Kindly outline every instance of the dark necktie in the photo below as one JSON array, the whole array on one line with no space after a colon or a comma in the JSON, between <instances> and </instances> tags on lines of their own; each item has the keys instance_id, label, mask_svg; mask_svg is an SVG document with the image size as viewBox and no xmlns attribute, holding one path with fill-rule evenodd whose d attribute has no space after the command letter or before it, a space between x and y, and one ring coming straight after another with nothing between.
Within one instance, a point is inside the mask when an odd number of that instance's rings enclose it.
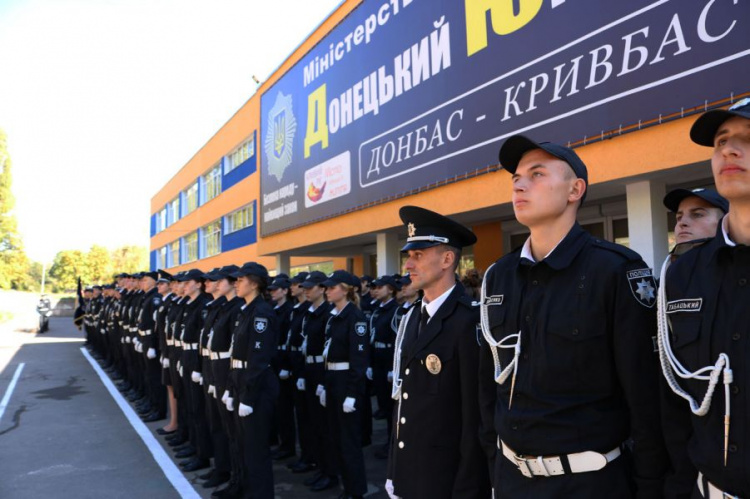
<instances>
[{"instance_id":1,"label":"dark necktie","mask_svg":"<svg viewBox=\"0 0 750 499\"><path fill-rule=\"evenodd\" d=\"M425 328L430 317L429 313L428 313L426 308L422 308L421 312L420 325L419 323L418 335L418 337Z\"/></svg>"}]
</instances>

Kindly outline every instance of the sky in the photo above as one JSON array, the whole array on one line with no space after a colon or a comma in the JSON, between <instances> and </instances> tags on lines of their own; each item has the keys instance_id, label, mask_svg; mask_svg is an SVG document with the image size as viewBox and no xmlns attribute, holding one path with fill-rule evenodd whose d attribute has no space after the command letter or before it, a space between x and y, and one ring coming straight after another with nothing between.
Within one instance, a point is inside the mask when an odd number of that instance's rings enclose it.
<instances>
[{"instance_id":1,"label":"sky","mask_svg":"<svg viewBox=\"0 0 750 499\"><path fill-rule=\"evenodd\" d=\"M35 261L50 263L58 251L65 249L88 250L94 243L112 248L124 245L149 246L150 199L258 89L253 74L263 82L342 1L329 0L0 0L0 126L8 135L17 218L27 255Z\"/></svg>"}]
</instances>

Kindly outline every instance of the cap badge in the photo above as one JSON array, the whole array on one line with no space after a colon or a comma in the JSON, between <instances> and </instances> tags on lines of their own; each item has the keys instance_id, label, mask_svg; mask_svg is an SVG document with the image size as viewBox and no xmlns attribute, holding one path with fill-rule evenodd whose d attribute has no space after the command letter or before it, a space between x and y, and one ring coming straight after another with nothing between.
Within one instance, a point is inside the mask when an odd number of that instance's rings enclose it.
<instances>
[{"instance_id":1,"label":"cap badge","mask_svg":"<svg viewBox=\"0 0 750 499\"><path fill-rule=\"evenodd\" d=\"M750 104L750 98L743 98L743 99L739 101L730 107L728 110L731 111L738 109L747 105Z\"/></svg>"},{"instance_id":2,"label":"cap badge","mask_svg":"<svg viewBox=\"0 0 750 499\"><path fill-rule=\"evenodd\" d=\"M414 237L416 233L416 228L414 224L412 223L408 223L408 237Z\"/></svg>"},{"instance_id":3,"label":"cap badge","mask_svg":"<svg viewBox=\"0 0 750 499\"><path fill-rule=\"evenodd\" d=\"M426 359L425 364L427 369L431 374L435 375L439 374L442 368L442 363L438 356L434 354L429 354Z\"/></svg>"}]
</instances>

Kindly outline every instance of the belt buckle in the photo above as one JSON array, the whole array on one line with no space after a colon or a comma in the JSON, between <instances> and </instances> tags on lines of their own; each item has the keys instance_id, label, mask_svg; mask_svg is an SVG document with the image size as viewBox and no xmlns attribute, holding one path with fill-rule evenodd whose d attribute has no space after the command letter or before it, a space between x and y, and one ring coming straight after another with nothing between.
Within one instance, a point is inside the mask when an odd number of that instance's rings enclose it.
<instances>
[{"instance_id":1,"label":"belt buckle","mask_svg":"<svg viewBox=\"0 0 750 499\"><path fill-rule=\"evenodd\" d=\"M529 478L534 477L529 466L526 458L513 454L513 458L520 472L525 476Z\"/></svg>"}]
</instances>

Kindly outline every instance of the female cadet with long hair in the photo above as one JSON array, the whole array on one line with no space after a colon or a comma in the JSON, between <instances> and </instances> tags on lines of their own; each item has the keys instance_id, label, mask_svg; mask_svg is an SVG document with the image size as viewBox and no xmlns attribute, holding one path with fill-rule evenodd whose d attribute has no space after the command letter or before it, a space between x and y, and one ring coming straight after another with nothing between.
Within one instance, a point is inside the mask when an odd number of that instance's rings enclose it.
<instances>
[{"instance_id":1,"label":"female cadet with long hair","mask_svg":"<svg viewBox=\"0 0 750 499\"><path fill-rule=\"evenodd\" d=\"M362 420L356 411L364 406L366 394L366 372L369 361L370 340L364 314L357 306L359 296L355 289L358 279L347 271L337 270L323 284L327 287L326 294L333 306L326 327L326 344L324 352L326 370L324 388L320 393L320 403L327 408L331 439L337 466L341 469L344 489L344 497L361 498L367 491L367 486L362 445Z\"/></svg>"},{"instance_id":2,"label":"female cadet with long hair","mask_svg":"<svg viewBox=\"0 0 750 499\"><path fill-rule=\"evenodd\" d=\"M264 299L268 276L266 267L254 262L247 262L231 276L237 277L236 294L246 301L232 336L230 383L222 398L229 410L235 412L240 435L240 444L243 462L242 496L258 499L273 498L274 494L272 463L269 444L275 403L279 392L278 378L269 365L277 350L278 329L276 318L272 308Z\"/></svg>"}]
</instances>

